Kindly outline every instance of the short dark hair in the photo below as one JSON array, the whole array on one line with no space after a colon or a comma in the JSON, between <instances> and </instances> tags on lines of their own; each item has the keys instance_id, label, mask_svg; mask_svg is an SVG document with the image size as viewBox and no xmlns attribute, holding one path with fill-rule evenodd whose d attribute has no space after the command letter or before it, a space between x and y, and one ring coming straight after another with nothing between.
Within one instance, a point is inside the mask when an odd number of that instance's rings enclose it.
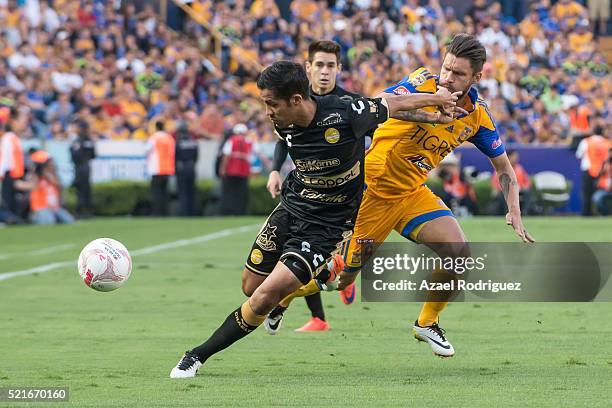
<instances>
[{"instance_id":1,"label":"short dark hair","mask_svg":"<svg viewBox=\"0 0 612 408\"><path fill-rule=\"evenodd\" d=\"M340 63L341 55L341 47L337 42L329 40L318 40L313 42L309 45L308 52L308 61L311 62L314 60L314 57L317 52L321 52L335 54L338 63Z\"/></svg>"},{"instance_id":2,"label":"short dark hair","mask_svg":"<svg viewBox=\"0 0 612 408\"><path fill-rule=\"evenodd\" d=\"M163 131L165 126L163 122L160 120L159 120L155 123L155 127L157 131Z\"/></svg>"},{"instance_id":3,"label":"short dark hair","mask_svg":"<svg viewBox=\"0 0 612 408\"><path fill-rule=\"evenodd\" d=\"M265 89L272 90L276 97L287 100L293 95L298 94L307 99L309 91L309 81L304 67L300 64L284 60L274 62L274 63L263 70L259 75L257 79L257 87L261 90Z\"/></svg>"},{"instance_id":4,"label":"short dark hair","mask_svg":"<svg viewBox=\"0 0 612 408\"><path fill-rule=\"evenodd\" d=\"M461 33L454 36L449 45L446 52L451 54L458 58L464 58L469 60L474 74L481 71L486 60L486 49L478 39L472 35L464 33Z\"/></svg>"}]
</instances>

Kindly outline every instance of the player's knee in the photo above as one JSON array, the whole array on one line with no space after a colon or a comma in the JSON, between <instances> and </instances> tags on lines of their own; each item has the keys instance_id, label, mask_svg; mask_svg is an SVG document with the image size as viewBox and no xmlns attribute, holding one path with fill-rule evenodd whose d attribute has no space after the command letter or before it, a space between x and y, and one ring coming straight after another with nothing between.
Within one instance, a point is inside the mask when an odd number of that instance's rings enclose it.
<instances>
[{"instance_id":1,"label":"player's knee","mask_svg":"<svg viewBox=\"0 0 612 408\"><path fill-rule=\"evenodd\" d=\"M278 293L274 291L263 288L259 288L250 297L250 304L254 312L259 315L266 315L282 300Z\"/></svg>"}]
</instances>

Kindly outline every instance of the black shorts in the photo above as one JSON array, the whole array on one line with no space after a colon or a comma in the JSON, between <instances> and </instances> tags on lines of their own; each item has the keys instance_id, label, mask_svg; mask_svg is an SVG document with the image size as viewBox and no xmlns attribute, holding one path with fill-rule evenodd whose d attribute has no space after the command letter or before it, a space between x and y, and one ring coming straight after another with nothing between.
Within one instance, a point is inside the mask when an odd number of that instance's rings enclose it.
<instances>
[{"instance_id":1,"label":"black shorts","mask_svg":"<svg viewBox=\"0 0 612 408\"><path fill-rule=\"evenodd\" d=\"M297 271L291 271L304 283L317 275L325 266L327 262L333 254L341 252L345 243L349 241L352 231L336 226L328 226L302 221L289 213L280 203L273 211L263 225L256 238L246 263L246 268L255 274L266 276L270 274L278 262L290 257L300 261L303 267L308 271L310 276L304 277ZM289 263L287 266L292 269Z\"/></svg>"}]
</instances>

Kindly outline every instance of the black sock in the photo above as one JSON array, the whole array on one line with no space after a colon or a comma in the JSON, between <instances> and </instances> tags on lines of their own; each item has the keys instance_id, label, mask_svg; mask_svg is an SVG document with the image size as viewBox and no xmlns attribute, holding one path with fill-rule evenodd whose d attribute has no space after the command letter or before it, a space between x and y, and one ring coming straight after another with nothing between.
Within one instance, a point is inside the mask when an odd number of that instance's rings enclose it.
<instances>
[{"instance_id":1,"label":"black sock","mask_svg":"<svg viewBox=\"0 0 612 408\"><path fill-rule=\"evenodd\" d=\"M305 297L307 305L311 312L312 317L316 317L324 321L325 321L325 317L324 310L320 293L316 293Z\"/></svg>"},{"instance_id":2,"label":"black sock","mask_svg":"<svg viewBox=\"0 0 612 408\"><path fill-rule=\"evenodd\" d=\"M199 346L191 350L197 355L200 362L204 363L212 355L230 346L230 345L244 337L257 328L257 326L252 326L246 323L242 316L240 307L229 315L223 323L212 335L208 340Z\"/></svg>"}]
</instances>

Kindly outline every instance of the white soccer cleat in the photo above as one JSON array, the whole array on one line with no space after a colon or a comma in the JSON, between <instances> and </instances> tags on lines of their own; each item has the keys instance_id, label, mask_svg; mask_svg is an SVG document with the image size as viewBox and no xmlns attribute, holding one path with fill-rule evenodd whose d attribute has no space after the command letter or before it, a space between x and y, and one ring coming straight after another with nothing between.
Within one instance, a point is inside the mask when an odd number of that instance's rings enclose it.
<instances>
[{"instance_id":1,"label":"white soccer cleat","mask_svg":"<svg viewBox=\"0 0 612 408\"><path fill-rule=\"evenodd\" d=\"M442 329L435 323L430 326L422 327L418 325L418 319L413 326L413 336L419 341L427 342L430 346L434 354L441 357L451 357L455 354L454 349L450 342L445 338L443 329Z\"/></svg>"},{"instance_id":2,"label":"white soccer cleat","mask_svg":"<svg viewBox=\"0 0 612 408\"><path fill-rule=\"evenodd\" d=\"M172 370L170 374L170 378L192 378L196 376L198 370L202 365L198 358L195 354L190 351L187 351L178 363Z\"/></svg>"},{"instance_id":3,"label":"white soccer cleat","mask_svg":"<svg viewBox=\"0 0 612 408\"><path fill-rule=\"evenodd\" d=\"M280 330L282 324L283 314L286 309L280 305L277 306L269 313L264 322L264 327L267 333L271 335L276 335Z\"/></svg>"}]
</instances>

